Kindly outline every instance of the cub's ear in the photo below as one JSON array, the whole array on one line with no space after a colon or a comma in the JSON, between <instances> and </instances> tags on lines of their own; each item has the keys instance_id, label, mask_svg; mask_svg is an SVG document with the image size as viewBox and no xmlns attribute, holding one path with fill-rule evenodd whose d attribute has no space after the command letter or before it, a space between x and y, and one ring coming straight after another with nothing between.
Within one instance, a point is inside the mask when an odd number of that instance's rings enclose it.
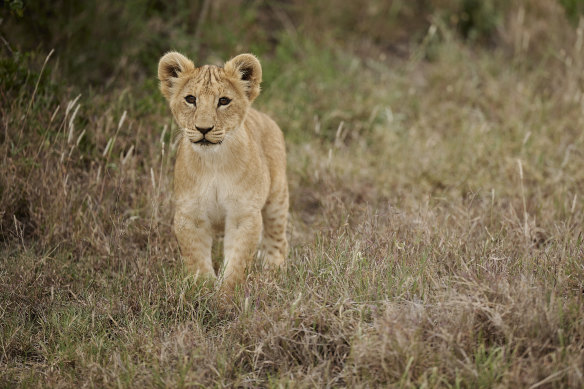
<instances>
[{"instance_id":1,"label":"cub's ear","mask_svg":"<svg viewBox=\"0 0 584 389\"><path fill-rule=\"evenodd\" d=\"M193 62L183 55L177 52L168 52L160 59L158 69L158 77L160 81L160 89L163 94L168 100L172 94L172 90L176 80L184 73L195 69Z\"/></svg>"},{"instance_id":2,"label":"cub's ear","mask_svg":"<svg viewBox=\"0 0 584 389\"><path fill-rule=\"evenodd\" d=\"M227 73L239 79L242 84L250 102L251 102L260 94L260 84L262 80L262 69L259 61L253 54L240 54L225 63L224 68Z\"/></svg>"}]
</instances>

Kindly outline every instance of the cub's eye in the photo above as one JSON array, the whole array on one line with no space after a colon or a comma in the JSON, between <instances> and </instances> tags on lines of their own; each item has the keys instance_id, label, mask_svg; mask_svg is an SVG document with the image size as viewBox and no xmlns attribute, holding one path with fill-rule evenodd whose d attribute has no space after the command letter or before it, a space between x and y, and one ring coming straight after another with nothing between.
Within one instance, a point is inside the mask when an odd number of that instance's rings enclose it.
<instances>
[{"instance_id":1,"label":"cub's eye","mask_svg":"<svg viewBox=\"0 0 584 389\"><path fill-rule=\"evenodd\" d=\"M196 105L196 99L193 95L189 95L185 97L186 102L190 104Z\"/></svg>"},{"instance_id":2,"label":"cub's eye","mask_svg":"<svg viewBox=\"0 0 584 389\"><path fill-rule=\"evenodd\" d=\"M221 106L228 105L231 101L232 100L226 97L221 97L218 102L218 105Z\"/></svg>"}]
</instances>

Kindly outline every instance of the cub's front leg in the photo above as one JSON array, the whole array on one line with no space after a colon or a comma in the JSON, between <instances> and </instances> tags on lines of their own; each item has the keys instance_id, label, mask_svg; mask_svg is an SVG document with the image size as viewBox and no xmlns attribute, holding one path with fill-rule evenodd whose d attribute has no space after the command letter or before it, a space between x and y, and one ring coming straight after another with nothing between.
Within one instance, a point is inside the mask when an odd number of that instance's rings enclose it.
<instances>
[{"instance_id":1,"label":"cub's front leg","mask_svg":"<svg viewBox=\"0 0 584 389\"><path fill-rule=\"evenodd\" d=\"M236 210L226 216L224 247L224 252L225 264L224 262L223 288L232 289L236 283L243 280L246 270L253 260L259 241L262 228L262 219L260 209L244 212Z\"/></svg>"},{"instance_id":2,"label":"cub's front leg","mask_svg":"<svg viewBox=\"0 0 584 389\"><path fill-rule=\"evenodd\" d=\"M188 271L196 276L212 279L217 278L213 269L211 252L213 235L211 226L208 220L193 215L192 210L184 210L179 207L175 213L173 226L174 232L179 244L184 263Z\"/></svg>"}]
</instances>

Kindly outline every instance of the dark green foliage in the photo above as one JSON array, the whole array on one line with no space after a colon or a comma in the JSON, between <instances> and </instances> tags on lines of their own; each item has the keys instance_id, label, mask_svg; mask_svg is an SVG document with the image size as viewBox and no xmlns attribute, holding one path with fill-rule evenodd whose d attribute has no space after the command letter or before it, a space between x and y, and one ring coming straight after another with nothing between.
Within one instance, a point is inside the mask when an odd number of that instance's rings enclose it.
<instances>
[{"instance_id":1,"label":"dark green foliage","mask_svg":"<svg viewBox=\"0 0 584 389\"><path fill-rule=\"evenodd\" d=\"M259 26L255 11L259 2L237 1L224 5L218 10L211 9L205 18L199 18L204 1L179 1L165 2L154 0L110 1L89 0L81 1L69 0L41 1L27 1L22 18L14 14L9 16L3 29L7 40L19 49L26 50L38 49L47 52L54 48L64 74L75 83L91 84L98 87L109 86L121 78L143 79L155 73L157 61L161 54L171 49L181 50L196 58L218 53L224 56L232 55L231 48L244 39L249 42L256 42L247 49L262 53L267 45L262 44L264 32ZM240 19L237 25L225 29L228 20Z\"/></svg>"},{"instance_id":2,"label":"dark green foliage","mask_svg":"<svg viewBox=\"0 0 584 389\"><path fill-rule=\"evenodd\" d=\"M584 13L584 0L559 0L565 10L566 14L572 23L577 24L580 18Z\"/></svg>"},{"instance_id":3,"label":"dark green foliage","mask_svg":"<svg viewBox=\"0 0 584 389\"><path fill-rule=\"evenodd\" d=\"M3 0L2 5L3 6L7 8L12 14L17 16L22 18L24 9L24 4L22 0Z\"/></svg>"},{"instance_id":4,"label":"dark green foliage","mask_svg":"<svg viewBox=\"0 0 584 389\"><path fill-rule=\"evenodd\" d=\"M488 40L492 41L495 37L496 28L501 23L501 19L506 7L508 7L508 2L504 1L490 0L462 0L458 14L457 12L458 23L458 27L463 37L467 38L474 41L479 40Z\"/></svg>"},{"instance_id":5,"label":"dark green foliage","mask_svg":"<svg viewBox=\"0 0 584 389\"><path fill-rule=\"evenodd\" d=\"M29 65L30 53L23 53L17 52L0 57L0 77L3 94L11 94L21 89L28 83L31 78L34 80L39 76L36 72L31 72Z\"/></svg>"}]
</instances>

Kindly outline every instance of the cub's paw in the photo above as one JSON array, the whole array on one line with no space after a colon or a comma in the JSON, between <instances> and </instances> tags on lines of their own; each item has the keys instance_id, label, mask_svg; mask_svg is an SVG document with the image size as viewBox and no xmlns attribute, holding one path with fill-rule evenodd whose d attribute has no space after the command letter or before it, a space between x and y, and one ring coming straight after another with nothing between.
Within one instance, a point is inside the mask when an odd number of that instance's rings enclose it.
<instances>
[{"instance_id":1,"label":"cub's paw","mask_svg":"<svg viewBox=\"0 0 584 389\"><path fill-rule=\"evenodd\" d=\"M214 272L204 272L198 271L194 272L187 269L187 274L186 279L192 279L195 283L203 285L205 288L214 289L217 282L217 278Z\"/></svg>"},{"instance_id":2,"label":"cub's paw","mask_svg":"<svg viewBox=\"0 0 584 389\"><path fill-rule=\"evenodd\" d=\"M278 251L278 253L270 255L267 254L262 256L262 267L267 270L270 269L284 269L286 266L286 262L284 256L280 253Z\"/></svg>"}]
</instances>

